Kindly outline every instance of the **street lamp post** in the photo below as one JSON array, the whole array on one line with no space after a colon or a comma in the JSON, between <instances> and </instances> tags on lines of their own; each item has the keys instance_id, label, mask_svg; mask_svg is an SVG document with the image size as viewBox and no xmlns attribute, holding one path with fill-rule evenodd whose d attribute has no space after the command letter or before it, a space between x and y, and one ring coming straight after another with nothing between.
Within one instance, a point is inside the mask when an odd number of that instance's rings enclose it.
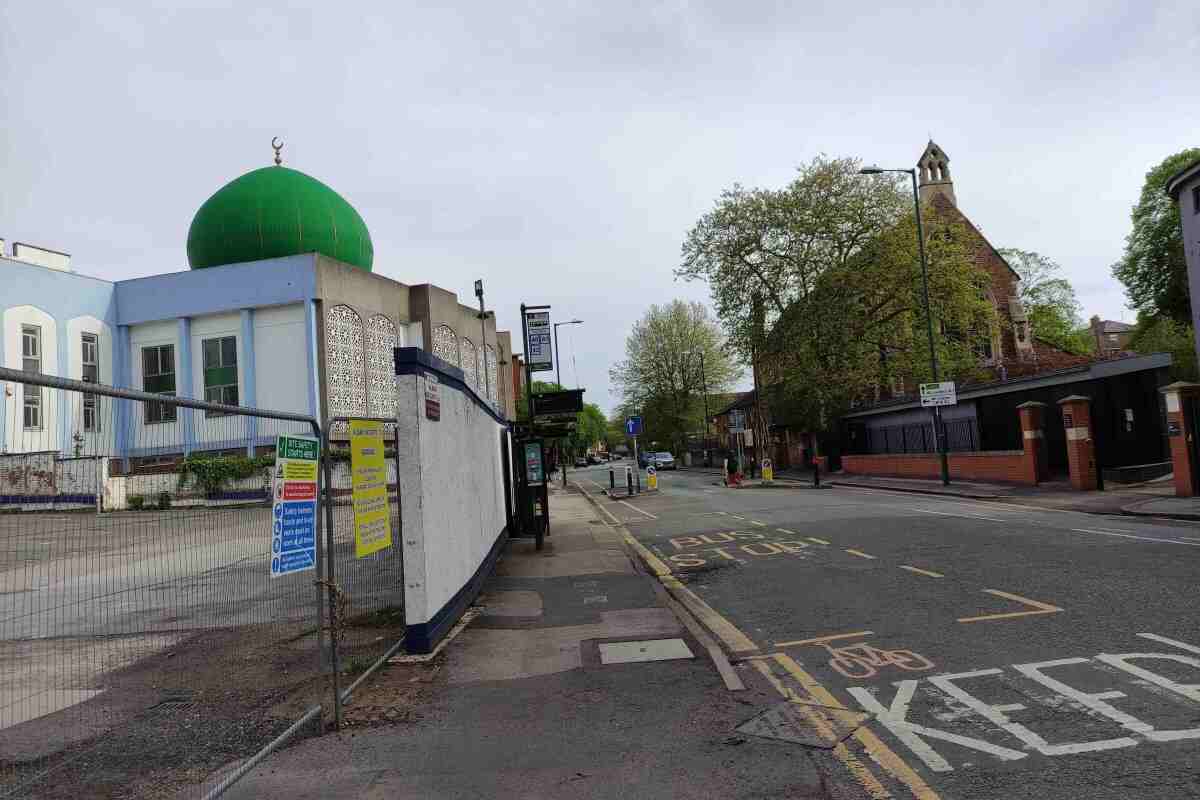
<instances>
[{"instance_id":1,"label":"street lamp post","mask_svg":"<svg viewBox=\"0 0 1200 800\"><path fill-rule=\"evenodd\" d=\"M927 331L933 381L939 382L939 371L934 339L932 316L929 295L927 259L924 244L923 230L916 168L902 169L884 169L877 166L870 166L859 169L859 174L870 175L885 173L906 173L911 177L922 279L923 297L927 323ZM940 460L940 471L943 485L949 485L949 471L944 428L941 417L940 406L933 406L933 412L935 432Z\"/></svg>"},{"instance_id":2,"label":"street lamp post","mask_svg":"<svg viewBox=\"0 0 1200 800\"><path fill-rule=\"evenodd\" d=\"M480 279L475 281L474 287L475 293L479 301L479 317L481 321L481 355L482 369L484 380L485 402L491 403L490 394L487 355L488 346L486 339L486 317L484 301L483 281Z\"/></svg>"},{"instance_id":3,"label":"street lamp post","mask_svg":"<svg viewBox=\"0 0 1200 800\"><path fill-rule=\"evenodd\" d=\"M561 379L561 368L562 360L558 345L557 334L557 328L562 325L582 324L583 320L578 319L563 322L553 323L555 353L557 362L556 366L557 370L556 379L560 387L562 386Z\"/></svg>"},{"instance_id":4,"label":"street lamp post","mask_svg":"<svg viewBox=\"0 0 1200 800\"><path fill-rule=\"evenodd\" d=\"M708 457L709 412L706 375L704 361L704 351L693 351L699 358L702 383L704 413L704 417L703 446L705 454L706 466L709 466ZM693 353L689 353L685 355L690 355Z\"/></svg>"}]
</instances>

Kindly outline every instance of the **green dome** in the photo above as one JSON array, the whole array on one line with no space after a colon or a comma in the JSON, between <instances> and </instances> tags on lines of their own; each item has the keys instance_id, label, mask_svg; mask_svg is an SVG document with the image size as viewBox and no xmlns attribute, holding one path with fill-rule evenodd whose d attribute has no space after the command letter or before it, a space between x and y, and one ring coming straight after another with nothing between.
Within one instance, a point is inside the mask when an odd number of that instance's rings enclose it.
<instances>
[{"instance_id":1,"label":"green dome","mask_svg":"<svg viewBox=\"0 0 1200 800\"><path fill-rule=\"evenodd\" d=\"M281 166L270 166L252 171L228 183L209 198L196 213L188 232L187 251L189 266L194 269L316 252L370 272L373 261L373 247L367 227L355 209L331 188L304 173Z\"/></svg>"}]
</instances>

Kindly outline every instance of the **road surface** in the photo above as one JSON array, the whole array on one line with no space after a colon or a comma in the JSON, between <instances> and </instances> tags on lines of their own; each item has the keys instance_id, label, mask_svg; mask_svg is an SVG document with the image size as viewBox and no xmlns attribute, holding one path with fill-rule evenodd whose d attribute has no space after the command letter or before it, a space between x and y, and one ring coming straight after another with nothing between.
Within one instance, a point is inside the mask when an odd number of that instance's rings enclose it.
<instances>
[{"instance_id":1,"label":"road surface","mask_svg":"<svg viewBox=\"0 0 1200 800\"><path fill-rule=\"evenodd\" d=\"M786 696L803 702L806 725L845 724L843 763L868 797L970 800L1080 798L1121 800L1200 796L1200 627L1197 623L1200 525L1046 510L1007 504L858 489L726 489L713 473L662 472L659 493L602 502L632 535L713 611L712 620L730 652ZM574 471L570 477L593 495L609 484L606 466Z\"/></svg>"}]
</instances>

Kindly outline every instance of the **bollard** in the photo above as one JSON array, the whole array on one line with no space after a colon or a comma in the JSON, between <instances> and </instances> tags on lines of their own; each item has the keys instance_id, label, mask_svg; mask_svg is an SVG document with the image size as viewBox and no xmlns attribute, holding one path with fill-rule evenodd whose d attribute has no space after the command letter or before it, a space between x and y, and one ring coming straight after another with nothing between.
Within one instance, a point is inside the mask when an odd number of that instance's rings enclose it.
<instances>
[{"instance_id":1,"label":"bollard","mask_svg":"<svg viewBox=\"0 0 1200 800\"><path fill-rule=\"evenodd\" d=\"M627 488L627 492L628 496L632 496L634 493L633 477L631 468L628 465L626 468Z\"/></svg>"},{"instance_id":2,"label":"bollard","mask_svg":"<svg viewBox=\"0 0 1200 800\"><path fill-rule=\"evenodd\" d=\"M820 465L819 461L814 460L813 465L813 482L814 488L820 488Z\"/></svg>"},{"instance_id":3,"label":"bollard","mask_svg":"<svg viewBox=\"0 0 1200 800\"><path fill-rule=\"evenodd\" d=\"M610 493L615 490L615 468L611 464L609 469L610 485Z\"/></svg>"}]
</instances>

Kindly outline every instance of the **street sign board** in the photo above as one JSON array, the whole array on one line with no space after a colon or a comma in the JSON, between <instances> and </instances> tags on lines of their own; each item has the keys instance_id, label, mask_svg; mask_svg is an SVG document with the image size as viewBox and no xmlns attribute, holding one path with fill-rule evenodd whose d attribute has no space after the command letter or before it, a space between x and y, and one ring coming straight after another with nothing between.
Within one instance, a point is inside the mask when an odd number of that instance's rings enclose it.
<instances>
[{"instance_id":1,"label":"street sign board","mask_svg":"<svg viewBox=\"0 0 1200 800\"><path fill-rule=\"evenodd\" d=\"M387 488L387 465L385 459L384 436L385 428L383 422L351 419L349 423L351 458L352 498L356 558L362 558L392 546L390 519L390 507Z\"/></svg>"},{"instance_id":2,"label":"street sign board","mask_svg":"<svg viewBox=\"0 0 1200 800\"><path fill-rule=\"evenodd\" d=\"M277 440L273 493L273 531L271 551L270 572L272 578L292 573L316 569L316 512L319 441L312 437L289 435L278 435Z\"/></svg>"},{"instance_id":3,"label":"street sign board","mask_svg":"<svg viewBox=\"0 0 1200 800\"><path fill-rule=\"evenodd\" d=\"M921 405L924 407L951 406L957 403L955 382L950 381L920 384Z\"/></svg>"},{"instance_id":4,"label":"street sign board","mask_svg":"<svg viewBox=\"0 0 1200 800\"><path fill-rule=\"evenodd\" d=\"M425 410L426 417L430 420L435 421L440 421L440 382L437 376L431 373L427 373L424 377L424 388Z\"/></svg>"},{"instance_id":5,"label":"street sign board","mask_svg":"<svg viewBox=\"0 0 1200 800\"><path fill-rule=\"evenodd\" d=\"M569 421L549 421L545 422L537 421L534 426L534 435L546 438L560 438L569 436L577 430L577 422L573 419Z\"/></svg>"},{"instance_id":6,"label":"street sign board","mask_svg":"<svg viewBox=\"0 0 1200 800\"><path fill-rule=\"evenodd\" d=\"M531 372L553 371L554 367L553 361L551 323L548 311L526 312L526 362Z\"/></svg>"},{"instance_id":7,"label":"street sign board","mask_svg":"<svg viewBox=\"0 0 1200 800\"><path fill-rule=\"evenodd\" d=\"M533 402L533 413L536 418L552 415L565 415L573 418L576 413L583 410L583 403L582 396L585 390L578 389L534 394L532 398Z\"/></svg>"},{"instance_id":8,"label":"street sign board","mask_svg":"<svg viewBox=\"0 0 1200 800\"><path fill-rule=\"evenodd\" d=\"M626 425L625 430L627 435L632 436L639 436L642 432L642 416L630 416L625 421Z\"/></svg>"}]
</instances>

